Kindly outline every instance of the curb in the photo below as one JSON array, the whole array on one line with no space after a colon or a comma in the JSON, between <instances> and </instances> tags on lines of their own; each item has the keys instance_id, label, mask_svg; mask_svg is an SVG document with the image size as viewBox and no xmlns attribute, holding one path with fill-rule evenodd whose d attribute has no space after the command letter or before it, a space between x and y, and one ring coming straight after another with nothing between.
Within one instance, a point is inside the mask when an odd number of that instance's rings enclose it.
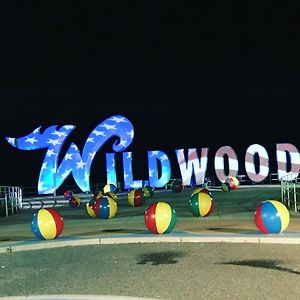
<instances>
[{"instance_id":1,"label":"curb","mask_svg":"<svg viewBox=\"0 0 300 300\"><path fill-rule=\"evenodd\" d=\"M300 232L287 232L279 234L271 234L267 235L262 233L253 234L253 233L238 234L234 233L212 234L206 234L187 232L172 232L167 235L154 235L147 233L115 235L113 236L85 238L84 237L72 238L65 237L60 239L60 237L55 240L31 240L9 243L10 242L0 245L0 253L7 253L30 250L35 250L55 248L70 246L95 245L107 245L137 243L216 243L245 243L292 244L300 244Z\"/></svg>"}]
</instances>

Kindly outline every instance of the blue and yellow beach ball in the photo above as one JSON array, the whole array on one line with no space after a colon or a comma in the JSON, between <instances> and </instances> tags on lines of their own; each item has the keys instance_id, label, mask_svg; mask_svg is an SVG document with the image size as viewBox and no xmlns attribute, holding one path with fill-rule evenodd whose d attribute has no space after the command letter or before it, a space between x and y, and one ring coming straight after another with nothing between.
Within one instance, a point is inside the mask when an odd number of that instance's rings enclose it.
<instances>
[{"instance_id":1,"label":"blue and yellow beach ball","mask_svg":"<svg viewBox=\"0 0 300 300\"><path fill-rule=\"evenodd\" d=\"M109 219L115 217L115 216L117 212L117 203L112 198L105 196L102 197L97 199L94 203L92 207L97 217L103 219Z\"/></svg>"},{"instance_id":2,"label":"blue and yellow beach ball","mask_svg":"<svg viewBox=\"0 0 300 300\"><path fill-rule=\"evenodd\" d=\"M41 209L39 210L33 215L31 223L31 228L33 233L38 239L43 240L51 240L56 238L62 233L64 226L64 221L60 213L56 210L52 208L44 208L46 209Z\"/></svg>"},{"instance_id":3,"label":"blue and yellow beach ball","mask_svg":"<svg viewBox=\"0 0 300 300\"><path fill-rule=\"evenodd\" d=\"M189 206L191 211L194 216L199 217L206 217L210 215L213 212L214 208L214 202L212 197L208 194L204 192L200 192L191 196L191 197L189 201Z\"/></svg>"},{"instance_id":4,"label":"blue and yellow beach ball","mask_svg":"<svg viewBox=\"0 0 300 300\"><path fill-rule=\"evenodd\" d=\"M117 187L113 184L106 184L103 188L103 194L105 194L109 192L117 193Z\"/></svg>"},{"instance_id":5,"label":"blue and yellow beach ball","mask_svg":"<svg viewBox=\"0 0 300 300\"><path fill-rule=\"evenodd\" d=\"M168 203L164 202L156 202L149 206L146 211L144 215L144 221L146 226L152 233L161 234L167 233L171 232L174 228L176 224L177 217L176 216L176 212Z\"/></svg>"},{"instance_id":6,"label":"blue and yellow beach ball","mask_svg":"<svg viewBox=\"0 0 300 300\"><path fill-rule=\"evenodd\" d=\"M279 233L283 232L288 227L290 219L290 215L288 210L284 204L276 200L266 200L261 203L256 207L254 215L254 221L256 225L259 230L266 234Z\"/></svg>"}]
</instances>

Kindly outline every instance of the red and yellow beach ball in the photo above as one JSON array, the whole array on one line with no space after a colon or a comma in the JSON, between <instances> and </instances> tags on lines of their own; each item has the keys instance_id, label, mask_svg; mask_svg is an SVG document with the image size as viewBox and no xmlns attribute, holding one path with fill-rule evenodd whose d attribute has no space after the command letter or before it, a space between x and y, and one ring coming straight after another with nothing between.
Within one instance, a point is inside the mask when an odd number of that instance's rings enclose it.
<instances>
[{"instance_id":1,"label":"red and yellow beach ball","mask_svg":"<svg viewBox=\"0 0 300 300\"><path fill-rule=\"evenodd\" d=\"M41 209L39 210L33 215L31 223L31 228L33 233L38 239L43 240L51 240L56 238L62 233L64 226L64 221L60 213L56 210L52 208L44 208L46 209Z\"/></svg>"},{"instance_id":2,"label":"red and yellow beach ball","mask_svg":"<svg viewBox=\"0 0 300 300\"><path fill-rule=\"evenodd\" d=\"M144 215L144 221L146 226L152 233L161 234L167 233L171 232L174 228L176 224L176 212L168 203L164 202L156 202L149 206L146 211Z\"/></svg>"}]
</instances>

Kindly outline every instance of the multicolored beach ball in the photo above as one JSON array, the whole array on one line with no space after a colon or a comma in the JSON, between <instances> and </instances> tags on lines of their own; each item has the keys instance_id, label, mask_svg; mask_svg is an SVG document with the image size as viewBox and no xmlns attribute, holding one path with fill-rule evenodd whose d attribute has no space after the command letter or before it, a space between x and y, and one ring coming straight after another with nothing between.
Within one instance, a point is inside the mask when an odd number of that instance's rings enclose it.
<instances>
[{"instance_id":1,"label":"multicolored beach ball","mask_svg":"<svg viewBox=\"0 0 300 300\"><path fill-rule=\"evenodd\" d=\"M64 226L64 221L60 213L56 210L52 208L44 208L46 209L41 209L39 210L33 215L31 223L31 228L33 233L38 239L43 240L51 240L56 238L62 233Z\"/></svg>"},{"instance_id":2,"label":"multicolored beach ball","mask_svg":"<svg viewBox=\"0 0 300 300\"><path fill-rule=\"evenodd\" d=\"M106 184L103 188L103 194L105 194L109 192L117 193L117 187L113 184Z\"/></svg>"},{"instance_id":3,"label":"multicolored beach ball","mask_svg":"<svg viewBox=\"0 0 300 300\"><path fill-rule=\"evenodd\" d=\"M167 233L171 232L174 228L176 224L177 217L176 216L176 212L168 203L164 202L156 202L149 206L145 212L144 217L144 221L146 226L152 233L161 234Z\"/></svg>"},{"instance_id":4,"label":"multicolored beach ball","mask_svg":"<svg viewBox=\"0 0 300 300\"><path fill-rule=\"evenodd\" d=\"M101 197L103 198L99 198L93 203L92 207L97 217L103 219L109 219L115 217L115 216L117 212L117 204L112 198L105 196Z\"/></svg>"},{"instance_id":5,"label":"multicolored beach ball","mask_svg":"<svg viewBox=\"0 0 300 300\"><path fill-rule=\"evenodd\" d=\"M128 201L129 205L133 207L137 207L142 206L145 202L145 198L143 194L142 190L131 190L128 194Z\"/></svg>"},{"instance_id":6,"label":"multicolored beach ball","mask_svg":"<svg viewBox=\"0 0 300 300\"><path fill-rule=\"evenodd\" d=\"M63 195L65 200L70 200L73 194L73 192L69 190L65 191Z\"/></svg>"},{"instance_id":7,"label":"multicolored beach ball","mask_svg":"<svg viewBox=\"0 0 300 300\"><path fill-rule=\"evenodd\" d=\"M228 177L225 182L225 183L229 184L231 190L233 190L237 189L239 185L239 180L234 176L230 176L232 177Z\"/></svg>"},{"instance_id":8,"label":"multicolored beach ball","mask_svg":"<svg viewBox=\"0 0 300 300\"><path fill-rule=\"evenodd\" d=\"M222 182L221 184L221 188L223 192L230 192L231 191L231 187L229 183L225 181L226 182Z\"/></svg>"},{"instance_id":9,"label":"multicolored beach ball","mask_svg":"<svg viewBox=\"0 0 300 300\"><path fill-rule=\"evenodd\" d=\"M116 193L112 192L108 192L104 194L106 195L105 196L112 198L113 200L117 202L118 200Z\"/></svg>"},{"instance_id":10,"label":"multicolored beach ball","mask_svg":"<svg viewBox=\"0 0 300 300\"><path fill-rule=\"evenodd\" d=\"M288 210L286 206L282 203L276 200L266 200L261 203L256 207L254 215L254 221L256 225L259 230L266 234L279 233L283 232L288 227L290 219L290 215Z\"/></svg>"},{"instance_id":11,"label":"multicolored beach ball","mask_svg":"<svg viewBox=\"0 0 300 300\"><path fill-rule=\"evenodd\" d=\"M95 191L93 194L93 198L98 199L96 198L101 198L103 195L104 194L100 191Z\"/></svg>"},{"instance_id":12,"label":"multicolored beach ball","mask_svg":"<svg viewBox=\"0 0 300 300\"><path fill-rule=\"evenodd\" d=\"M143 194L145 198L151 198L153 197L154 189L150 186L144 186L142 189Z\"/></svg>"},{"instance_id":13,"label":"multicolored beach ball","mask_svg":"<svg viewBox=\"0 0 300 300\"><path fill-rule=\"evenodd\" d=\"M98 198L94 198L94 197L88 202L87 202L85 207L87 215L90 217L95 218L96 216L96 215L93 208L95 204L97 199L100 199Z\"/></svg>"},{"instance_id":14,"label":"multicolored beach ball","mask_svg":"<svg viewBox=\"0 0 300 300\"><path fill-rule=\"evenodd\" d=\"M191 197L195 194L200 193L201 192L206 193L210 195L211 195L210 191L206 188L198 188L194 189L194 190L191 195Z\"/></svg>"},{"instance_id":15,"label":"multicolored beach ball","mask_svg":"<svg viewBox=\"0 0 300 300\"><path fill-rule=\"evenodd\" d=\"M192 196L191 197L189 201L189 206L191 211L194 216L199 217L206 217L210 215L213 212L214 208L214 203L213 199L209 194L202 192L198 193L197 193Z\"/></svg>"},{"instance_id":16,"label":"multicolored beach ball","mask_svg":"<svg viewBox=\"0 0 300 300\"><path fill-rule=\"evenodd\" d=\"M183 188L184 188L183 184L181 180L175 179L177 180L173 180L171 184L171 188L174 193L178 193L182 192Z\"/></svg>"},{"instance_id":17,"label":"multicolored beach ball","mask_svg":"<svg viewBox=\"0 0 300 300\"><path fill-rule=\"evenodd\" d=\"M81 201L78 195L72 195L72 196L69 200L69 205L72 207L79 207L81 205Z\"/></svg>"}]
</instances>

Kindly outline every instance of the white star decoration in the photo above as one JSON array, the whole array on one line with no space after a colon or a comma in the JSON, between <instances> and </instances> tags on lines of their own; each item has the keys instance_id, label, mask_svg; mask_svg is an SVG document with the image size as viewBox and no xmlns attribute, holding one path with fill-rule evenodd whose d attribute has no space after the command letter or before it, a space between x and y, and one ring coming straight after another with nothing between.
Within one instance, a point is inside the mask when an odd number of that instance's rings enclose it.
<instances>
[{"instance_id":1,"label":"white star decoration","mask_svg":"<svg viewBox=\"0 0 300 300\"><path fill-rule=\"evenodd\" d=\"M112 125L105 123L104 124L99 126L106 128L108 130L112 129L115 130L116 130L116 125Z\"/></svg>"},{"instance_id":2,"label":"white star decoration","mask_svg":"<svg viewBox=\"0 0 300 300\"><path fill-rule=\"evenodd\" d=\"M122 122L126 122L126 119L124 117L120 117L114 116L113 117L108 120L110 120L114 121L118 123Z\"/></svg>"},{"instance_id":3,"label":"white star decoration","mask_svg":"<svg viewBox=\"0 0 300 300\"><path fill-rule=\"evenodd\" d=\"M158 155L159 151L151 151L151 157L152 157L156 155Z\"/></svg>"},{"instance_id":4,"label":"white star decoration","mask_svg":"<svg viewBox=\"0 0 300 300\"><path fill-rule=\"evenodd\" d=\"M72 160L72 155L74 155L70 153L66 153L65 158L65 160Z\"/></svg>"},{"instance_id":5,"label":"white star decoration","mask_svg":"<svg viewBox=\"0 0 300 300\"><path fill-rule=\"evenodd\" d=\"M86 142L89 142L94 143L94 138L89 137Z\"/></svg>"},{"instance_id":6,"label":"white star decoration","mask_svg":"<svg viewBox=\"0 0 300 300\"><path fill-rule=\"evenodd\" d=\"M81 161L76 163L77 167L77 169L83 169L83 167L87 164L85 163L81 160Z\"/></svg>"},{"instance_id":7,"label":"white star decoration","mask_svg":"<svg viewBox=\"0 0 300 300\"><path fill-rule=\"evenodd\" d=\"M134 132L132 129L130 132L126 132L126 134L130 136L131 140L134 136Z\"/></svg>"},{"instance_id":8,"label":"white star decoration","mask_svg":"<svg viewBox=\"0 0 300 300\"><path fill-rule=\"evenodd\" d=\"M50 150L48 150L46 154L49 158L51 155L55 155L54 150L52 149Z\"/></svg>"},{"instance_id":9,"label":"white star decoration","mask_svg":"<svg viewBox=\"0 0 300 300\"><path fill-rule=\"evenodd\" d=\"M167 160L168 158L166 154L165 154L160 157L161 161Z\"/></svg>"},{"instance_id":10,"label":"white star decoration","mask_svg":"<svg viewBox=\"0 0 300 300\"><path fill-rule=\"evenodd\" d=\"M55 131L51 134L53 135L57 135L58 137L67 136L66 132Z\"/></svg>"},{"instance_id":11,"label":"white star decoration","mask_svg":"<svg viewBox=\"0 0 300 300\"><path fill-rule=\"evenodd\" d=\"M106 135L105 132L96 130L93 130L92 134L95 134L97 136L102 135L100 136L105 136Z\"/></svg>"},{"instance_id":12,"label":"white star decoration","mask_svg":"<svg viewBox=\"0 0 300 300\"><path fill-rule=\"evenodd\" d=\"M31 137L33 138L27 138L25 141L25 142L33 144L37 142L39 142L34 138L36 137Z\"/></svg>"},{"instance_id":13,"label":"white star decoration","mask_svg":"<svg viewBox=\"0 0 300 300\"><path fill-rule=\"evenodd\" d=\"M123 146L125 148L127 145L127 141L125 140L121 140L123 141L120 141L119 145Z\"/></svg>"},{"instance_id":14,"label":"white star decoration","mask_svg":"<svg viewBox=\"0 0 300 300\"><path fill-rule=\"evenodd\" d=\"M58 141L60 140L54 140L50 139L46 142L53 145L54 146L58 144L60 144L62 143Z\"/></svg>"},{"instance_id":15,"label":"white star decoration","mask_svg":"<svg viewBox=\"0 0 300 300\"><path fill-rule=\"evenodd\" d=\"M69 130L75 128L75 126L73 125L66 125L61 128L66 128L64 129Z\"/></svg>"}]
</instances>

